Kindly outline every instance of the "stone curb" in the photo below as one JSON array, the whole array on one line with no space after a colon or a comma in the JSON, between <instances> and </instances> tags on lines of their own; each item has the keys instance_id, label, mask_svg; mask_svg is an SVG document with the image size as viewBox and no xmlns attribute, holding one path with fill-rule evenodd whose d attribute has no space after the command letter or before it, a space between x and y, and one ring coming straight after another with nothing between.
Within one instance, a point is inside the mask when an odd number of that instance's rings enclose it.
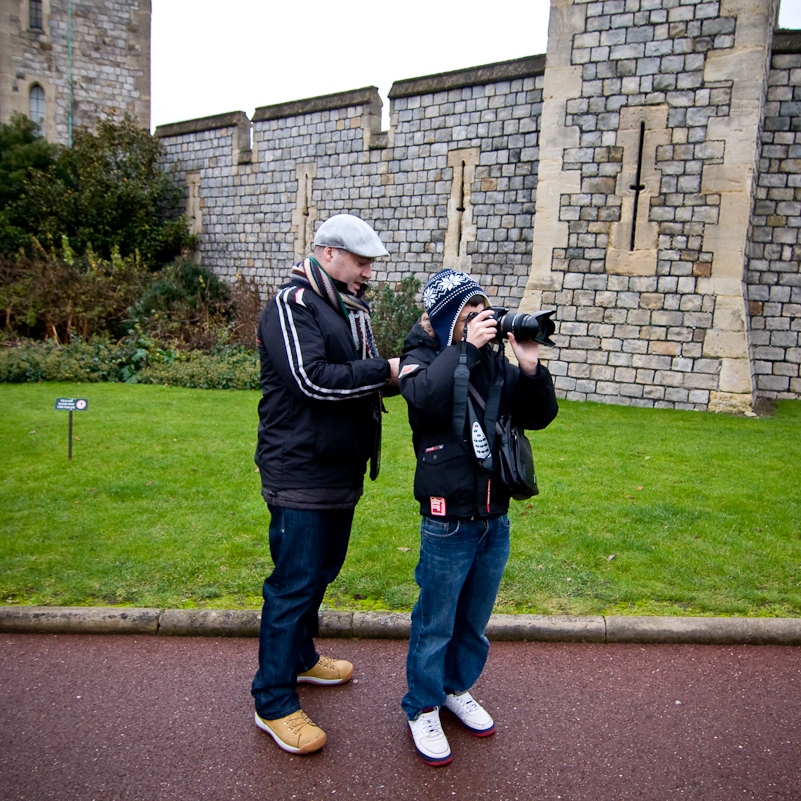
<instances>
[{"instance_id":1,"label":"stone curb","mask_svg":"<svg viewBox=\"0 0 801 801\"><path fill-rule=\"evenodd\" d=\"M0 632L38 633L101 634L121 633L138 634L157 634L159 629L159 618L161 610L152 608L52 607L20 606L1 606L0 611Z\"/></svg>"},{"instance_id":2,"label":"stone curb","mask_svg":"<svg viewBox=\"0 0 801 801\"><path fill-rule=\"evenodd\" d=\"M615 643L801 645L801 618L659 617L596 616L582 617L535 615L492 615L486 632L489 640ZM81 634L143 634L169 636L249 637L258 635L260 618L259 610L217 610L136 608L0 606L0 632L14 633ZM320 637L385 639L407 639L410 631L409 613L321 611L320 616Z\"/></svg>"}]
</instances>

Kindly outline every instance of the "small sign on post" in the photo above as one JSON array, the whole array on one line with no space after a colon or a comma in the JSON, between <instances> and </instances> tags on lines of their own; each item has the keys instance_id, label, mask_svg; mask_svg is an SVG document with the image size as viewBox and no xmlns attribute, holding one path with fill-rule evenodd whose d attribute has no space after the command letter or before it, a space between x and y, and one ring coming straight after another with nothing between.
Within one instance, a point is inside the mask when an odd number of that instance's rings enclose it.
<instances>
[{"instance_id":1,"label":"small sign on post","mask_svg":"<svg viewBox=\"0 0 801 801\"><path fill-rule=\"evenodd\" d=\"M55 405L55 410L64 410L69 411L68 458L70 461L72 458L73 424L73 412L86 410L88 405L88 399L58 398Z\"/></svg>"}]
</instances>

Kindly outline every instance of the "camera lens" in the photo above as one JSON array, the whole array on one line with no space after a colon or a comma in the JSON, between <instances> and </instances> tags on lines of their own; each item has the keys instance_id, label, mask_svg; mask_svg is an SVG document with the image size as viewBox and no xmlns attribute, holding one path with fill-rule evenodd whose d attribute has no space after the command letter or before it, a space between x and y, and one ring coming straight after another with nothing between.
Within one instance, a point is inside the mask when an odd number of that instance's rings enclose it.
<instances>
[{"instance_id":1,"label":"camera lens","mask_svg":"<svg viewBox=\"0 0 801 801\"><path fill-rule=\"evenodd\" d=\"M554 342L550 340L550 335L555 332L555 323L550 319L555 310L547 310L531 314L515 313L506 313L499 321L499 326L505 337L511 332L517 341L534 341L551 346L555 346Z\"/></svg>"}]
</instances>

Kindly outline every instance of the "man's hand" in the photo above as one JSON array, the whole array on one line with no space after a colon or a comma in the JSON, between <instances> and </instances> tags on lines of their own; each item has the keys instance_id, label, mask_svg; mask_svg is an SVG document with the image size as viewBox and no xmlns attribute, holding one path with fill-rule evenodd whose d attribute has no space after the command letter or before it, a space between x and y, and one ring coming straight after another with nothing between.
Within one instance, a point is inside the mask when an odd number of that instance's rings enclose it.
<instances>
[{"instance_id":1,"label":"man's hand","mask_svg":"<svg viewBox=\"0 0 801 801\"><path fill-rule=\"evenodd\" d=\"M465 323L467 327L467 341L479 349L495 338L497 331L497 323L490 309L483 309L476 317Z\"/></svg>"},{"instance_id":2,"label":"man's hand","mask_svg":"<svg viewBox=\"0 0 801 801\"><path fill-rule=\"evenodd\" d=\"M398 386L399 382L398 378L399 370L399 357L395 357L388 360L390 367L391 372L390 376L387 381L388 384L392 386Z\"/></svg>"},{"instance_id":3,"label":"man's hand","mask_svg":"<svg viewBox=\"0 0 801 801\"><path fill-rule=\"evenodd\" d=\"M538 368L540 344L532 340L518 342L512 333L508 333L508 338L521 370L528 375L533 376L537 373Z\"/></svg>"}]
</instances>

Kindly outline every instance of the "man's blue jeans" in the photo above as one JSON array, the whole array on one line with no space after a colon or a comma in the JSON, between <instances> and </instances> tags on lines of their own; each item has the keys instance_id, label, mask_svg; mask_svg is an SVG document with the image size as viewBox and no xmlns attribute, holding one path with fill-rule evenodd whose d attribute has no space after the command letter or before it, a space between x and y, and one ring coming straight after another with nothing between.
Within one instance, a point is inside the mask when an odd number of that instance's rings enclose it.
<instances>
[{"instance_id":1,"label":"man's blue jeans","mask_svg":"<svg viewBox=\"0 0 801 801\"><path fill-rule=\"evenodd\" d=\"M269 543L274 569L263 585L264 601L260 627L259 668L253 681L252 690L258 715L269 720L281 718L299 709L300 705L296 689L296 676L314 666L319 658L312 639L318 634L318 612L327 587L337 576L345 560L354 510L307 510L270 506Z\"/></svg>"},{"instance_id":2,"label":"man's blue jeans","mask_svg":"<svg viewBox=\"0 0 801 801\"><path fill-rule=\"evenodd\" d=\"M408 691L401 705L410 719L416 718L424 708L442 706L447 694L468 691L481 674L488 655L489 643L484 632L493 608L509 553L509 519L505 515L491 519L467 521L448 521L422 517L420 558L414 575L421 592L413 611L407 665Z\"/></svg>"}]
</instances>

